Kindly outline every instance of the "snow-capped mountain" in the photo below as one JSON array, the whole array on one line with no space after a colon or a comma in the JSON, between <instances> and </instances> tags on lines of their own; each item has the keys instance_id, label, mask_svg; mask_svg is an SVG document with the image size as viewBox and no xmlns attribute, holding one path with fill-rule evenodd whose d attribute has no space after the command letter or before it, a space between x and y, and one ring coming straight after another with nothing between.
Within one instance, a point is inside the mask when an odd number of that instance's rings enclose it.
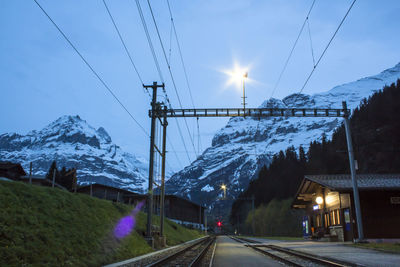
<instances>
[{"instance_id":1,"label":"snow-capped mountain","mask_svg":"<svg viewBox=\"0 0 400 267\"><path fill-rule=\"evenodd\" d=\"M34 130L24 135L13 133L8 133L0 135L0 161L9 161L21 163L27 173L29 170L29 163L33 162L33 174L38 175L45 175L47 172L53 160L56 160L58 168L64 166L68 168L77 167L77 175L79 184L84 184L95 182L127 189L142 193L144 192L147 185L148 169L148 165L147 161L143 159L122 151L120 147L112 143L111 138L104 128L95 129L78 116L62 116L39 131Z\"/></svg>"},{"instance_id":2,"label":"snow-capped mountain","mask_svg":"<svg viewBox=\"0 0 400 267\"><path fill-rule=\"evenodd\" d=\"M304 118L270 117L260 119L248 117L238 117L230 119L226 126L218 131L213 138L211 147L207 148L196 160L179 172L173 175L167 183L167 191L187 197L199 203L213 204L222 194L221 184L227 185L227 196L231 199L236 196L244 189L262 166L269 163L272 155L292 145L297 148L301 145L306 149L311 141L318 139L324 134L330 139L335 129L341 124L342 118ZM302 108L342 108L342 101L346 101L349 108L353 109L359 105L360 101L400 78L400 63L394 67L386 70L377 75L365 78L335 87L329 91L312 95L302 94L293 94L286 97L281 100L272 98L263 102L260 107L268 108L273 107L289 108L293 107Z\"/></svg>"}]
</instances>

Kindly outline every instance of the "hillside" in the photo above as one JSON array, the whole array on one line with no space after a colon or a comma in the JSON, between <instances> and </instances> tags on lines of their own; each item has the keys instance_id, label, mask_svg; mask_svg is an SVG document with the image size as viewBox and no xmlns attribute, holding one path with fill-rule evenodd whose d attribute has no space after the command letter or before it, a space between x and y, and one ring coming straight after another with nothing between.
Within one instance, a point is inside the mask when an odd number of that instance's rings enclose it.
<instances>
[{"instance_id":1,"label":"hillside","mask_svg":"<svg viewBox=\"0 0 400 267\"><path fill-rule=\"evenodd\" d=\"M299 185L305 174L341 174L350 172L349 165L344 124L334 131L331 141L323 136L321 141L315 140L306 147L301 149L297 152L293 146L276 154L268 167L264 166L258 174L258 178L250 182L249 187L241 193L239 197L248 197L254 195L256 206L264 206L273 201L291 198L295 195ZM363 101L359 108L355 109L350 119L355 157L358 164L357 173L363 174L376 173L400 173L400 167L400 79L396 83L384 88ZM248 210L246 202L238 200L233 203L230 219L232 223L245 220Z\"/></svg>"},{"instance_id":2,"label":"hillside","mask_svg":"<svg viewBox=\"0 0 400 267\"><path fill-rule=\"evenodd\" d=\"M77 168L78 183L82 185L93 182L126 189L140 193L144 193L147 184L148 166L146 160L131 154L123 151L119 146L114 143L104 128L101 127L96 129L78 116L62 116L39 131L34 130L24 135L13 133L0 134L0 160L5 161L9 161L21 163L25 170L29 171L29 163L33 162L33 174L45 176L52 162L56 159L58 167Z\"/></svg>"},{"instance_id":3,"label":"hillside","mask_svg":"<svg viewBox=\"0 0 400 267\"><path fill-rule=\"evenodd\" d=\"M134 231L120 241L113 237L113 229L120 218L126 215L132 210L131 206L93 198L87 195L71 193L57 189L34 186L17 182L0 181L0 266L98 266L134 257L152 251L143 238L145 230L145 214L141 212L136 216L136 226ZM165 227L168 245L174 245L200 236L199 232L187 229L167 220Z\"/></svg>"},{"instance_id":4,"label":"hillside","mask_svg":"<svg viewBox=\"0 0 400 267\"><path fill-rule=\"evenodd\" d=\"M172 176L167 183L169 193L178 194L200 203L206 203L212 206L216 205L222 193L221 184L227 185L227 197L231 200L239 195L257 175L262 166L269 165L274 155L293 145L296 150L302 145L306 151L311 141L320 140L323 134L330 139L335 131L341 124L341 118L318 118L268 117L260 119L249 117L243 118L239 117L230 119L226 126L216 133L212 142L212 146L208 148L190 165ZM328 91L312 95L302 94L289 95L281 100L272 98L263 102L260 106L265 108L274 107L288 108L293 107L302 108L342 108L342 101L347 101L348 107L354 110L359 104L364 99L400 78L400 63L395 66L378 74L335 87ZM220 204L225 206L216 209L229 210L228 203L233 203L228 200Z\"/></svg>"}]
</instances>

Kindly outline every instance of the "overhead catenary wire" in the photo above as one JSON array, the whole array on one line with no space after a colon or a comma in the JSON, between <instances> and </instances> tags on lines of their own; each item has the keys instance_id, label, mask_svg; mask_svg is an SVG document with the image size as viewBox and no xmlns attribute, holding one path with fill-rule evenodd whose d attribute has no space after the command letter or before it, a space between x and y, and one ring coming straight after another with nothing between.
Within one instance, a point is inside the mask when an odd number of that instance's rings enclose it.
<instances>
[{"instance_id":1,"label":"overhead catenary wire","mask_svg":"<svg viewBox=\"0 0 400 267\"><path fill-rule=\"evenodd\" d=\"M188 77L186 66L183 57L182 51L177 32L171 8L169 1L170 0L167 0L167 3L170 16L171 24L175 37L181 62L183 69L186 82L190 97L193 108L194 110L195 108L192 92ZM201 141L200 140L200 136L199 131L200 133L199 124L199 118L197 118L196 123L197 123L198 137L198 154L200 154L200 145Z\"/></svg>"},{"instance_id":2,"label":"overhead catenary wire","mask_svg":"<svg viewBox=\"0 0 400 267\"><path fill-rule=\"evenodd\" d=\"M168 67L168 69L173 85L177 98L179 104L181 109L183 109L180 97L178 92L177 89L176 83L172 72L170 64L169 64L165 49L155 18L151 5L149 0L147 0L147 1L150 11L156 30L157 34L163 53L166 62ZM193 139L192 138L186 118L184 116L184 120L193 149L196 151ZM195 152L196 157L199 156Z\"/></svg>"},{"instance_id":3,"label":"overhead catenary wire","mask_svg":"<svg viewBox=\"0 0 400 267\"><path fill-rule=\"evenodd\" d=\"M297 100L299 96L300 96L308 82L315 70L319 63L329 47L340 28L348 15L350 11L354 5L356 1L357 0L353 0L347 11L339 24L337 28L332 36L329 41L312 70L299 92L295 96L293 103L296 103ZM263 151L265 152L270 144L269 142ZM278 127L280 127L282 124L284 120L282 120Z\"/></svg>"},{"instance_id":4,"label":"overhead catenary wire","mask_svg":"<svg viewBox=\"0 0 400 267\"><path fill-rule=\"evenodd\" d=\"M137 68L129 51L122 36L109 8L106 2L106 0L103 0L103 3L106 9L109 16L122 44L127 55L142 85L144 84L143 80ZM147 88L146 88L142 86L143 89L146 94L146 91L151 100L151 96Z\"/></svg>"},{"instance_id":5,"label":"overhead catenary wire","mask_svg":"<svg viewBox=\"0 0 400 267\"><path fill-rule=\"evenodd\" d=\"M353 0L345 15L342 19L340 23L329 41L319 58L313 68L303 85L300 91L300 95L301 94L307 84L314 72L321 60L325 54L330 45L335 37L337 33L341 27L348 15L354 5L356 1L357 0Z\"/></svg>"},{"instance_id":6,"label":"overhead catenary wire","mask_svg":"<svg viewBox=\"0 0 400 267\"><path fill-rule=\"evenodd\" d=\"M304 21L302 25L295 41L285 62L283 68L280 73L278 77L278 79L272 91L270 98L273 96L277 88L286 69L291 58L295 48L302 33L304 29L305 25L308 20L310 14L314 6L316 0L313 0L313 1Z\"/></svg>"},{"instance_id":7,"label":"overhead catenary wire","mask_svg":"<svg viewBox=\"0 0 400 267\"><path fill-rule=\"evenodd\" d=\"M128 114L130 117L135 123L145 134L145 135L149 137L148 133L143 126L139 123L125 106L119 99L112 90L101 77L94 69L85 58L79 51L76 46L75 46L61 29L39 3L37 0L33 0L45 15L51 22L63 37L73 49L91 71L107 90L119 104Z\"/></svg>"},{"instance_id":8,"label":"overhead catenary wire","mask_svg":"<svg viewBox=\"0 0 400 267\"><path fill-rule=\"evenodd\" d=\"M160 78L163 83L165 83L164 80L159 63L157 58L153 44L149 33L146 21L143 14L143 11L140 4L139 0L135 0L136 4L141 20L147 39L148 44L152 54L154 62ZM182 131L178 122L176 118L175 118L177 123L178 131L185 150L187 150ZM172 106L169 99L165 89L165 87L163 87L163 91L165 98L166 102L170 109L172 109ZM188 152L187 151L187 156L189 163L191 162L190 157Z\"/></svg>"},{"instance_id":9,"label":"overhead catenary wire","mask_svg":"<svg viewBox=\"0 0 400 267\"><path fill-rule=\"evenodd\" d=\"M164 79L161 71L159 63L156 56L154 48L147 26L143 13L139 0L135 0L136 2L137 7L141 20L143 26L148 42L153 58L155 64L160 78L161 82L164 83Z\"/></svg>"},{"instance_id":10,"label":"overhead catenary wire","mask_svg":"<svg viewBox=\"0 0 400 267\"><path fill-rule=\"evenodd\" d=\"M314 68L315 66L315 61L314 52L312 40L311 33L310 24L308 19L307 18L307 23L309 36L310 44L311 52L313 63Z\"/></svg>"}]
</instances>

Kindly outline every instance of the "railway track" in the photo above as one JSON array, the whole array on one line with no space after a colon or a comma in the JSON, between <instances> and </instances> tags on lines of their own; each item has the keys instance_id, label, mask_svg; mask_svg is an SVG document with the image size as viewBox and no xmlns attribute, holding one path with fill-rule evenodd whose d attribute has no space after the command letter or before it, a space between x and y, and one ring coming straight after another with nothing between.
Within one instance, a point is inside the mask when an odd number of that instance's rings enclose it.
<instances>
[{"instance_id":1,"label":"railway track","mask_svg":"<svg viewBox=\"0 0 400 267\"><path fill-rule=\"evenodd\" d=\"M325 258L311 254L297 251L294 250L273 245L265 245L258 241L252 240L245 238L239 238L230 236L231 238L239 242L244 243L248 247L253 249L261 253L285 264L286 265L299 267L308 266L331 266L335 267L356 266L363 266L352 263L329 258Z\"/></svg>"},{"instance_id":2,"label":"railway track","mask_svg":"<svg viewBox=\"0 0 400 267\"><path fill-rule=\"evenodd\" d=\"M201 240L187 247L167 256L156 261L146 266L148 267L163 266L201 266L201 264L204 264L203 260L208 251L217 238L213 237L209 237L209 238Z\"/></svg>"}]
</instances>

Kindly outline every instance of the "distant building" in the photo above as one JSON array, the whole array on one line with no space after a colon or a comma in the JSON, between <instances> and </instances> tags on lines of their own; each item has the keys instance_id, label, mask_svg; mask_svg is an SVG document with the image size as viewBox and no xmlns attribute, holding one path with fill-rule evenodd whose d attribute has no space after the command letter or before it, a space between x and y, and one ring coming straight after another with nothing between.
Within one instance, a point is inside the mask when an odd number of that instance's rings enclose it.
<instances>
[{"instance_id":1,"label":"distant building","mask_svg":"<svg viewBox=\"0 0 400 267\"><path fill-rule=\"evenodd\" d=\"M52 180L49 180L45 177L40 176L32 175L31 176L27 175L20 163L2 162L0 162L0 177L2 177L6 178L10 180L17 181L34 184L34 185L45 186L51 187L53 184ZM57 183L54 183L54 186L58 188L66 190L66 188L62 186Z\"/></svg>"},{"instance_id":2,"label":"distant building","mask_svg":"<svg viewBox=\"0 0 400 267\"><path fill-rule=\"evenodd\" d=\"M7 162L0 162L0 177L9 178L7 179L16 180L20 180L21 177L26 175L26 173L21 165L22 164L17 163Z\"/></svg>"},{"instance_id":3,"label":"distant building","mask_svg":"<svg viewBox=\"0 0 400 267\"><path fill-rule=\"evenodd\" d=\"M356 220L352 189L351 175L306 175L303 180L296 194L296 195L291 207L305 210L307 215L303 219L303 233L305 237L318 238L324 238L328 240L349 241L358 237ZM361 207L362 220L365 238L370 239L400 238L400 174L357 174L357 179L358 183Z\"/></svg>"},{"instance_id":4,"label":"distant building","mask_svg":"<svg viewBox=\"0 0 400 267\"><path fill-rule=\"evenodd\" d=\"M173 195L165 195L165 217L166 217L178 223L195 228L204 229L204 212L205 208L189 200ZM147 198L147 195L135 193L130 191L114 187L104 185L95 183L97 184L88 185L78 188L77 192L86 194L103 199L110 200L116 202L123 202L123 203L136 206L140 202L146 202ZM160 214L160 195L153 195L153 202L154 206L153 211L156 214ZM147 210L146 203L143 210Z\"/></svg>"},{"instance_id":5,"label":"distant building","mask_svg":"<svg viewBox=\"0 0 400 267\"><path fill-rule=\"evenodd\" d=\"M86 194L102 199L110 200L114 202L124 202L124 196L131 195L140 195L133 192L119 188L114 187L101 184L97 183L93 183L93 184L82 186L77 189L77 192Z\"/></svg>"}]
</instances>

